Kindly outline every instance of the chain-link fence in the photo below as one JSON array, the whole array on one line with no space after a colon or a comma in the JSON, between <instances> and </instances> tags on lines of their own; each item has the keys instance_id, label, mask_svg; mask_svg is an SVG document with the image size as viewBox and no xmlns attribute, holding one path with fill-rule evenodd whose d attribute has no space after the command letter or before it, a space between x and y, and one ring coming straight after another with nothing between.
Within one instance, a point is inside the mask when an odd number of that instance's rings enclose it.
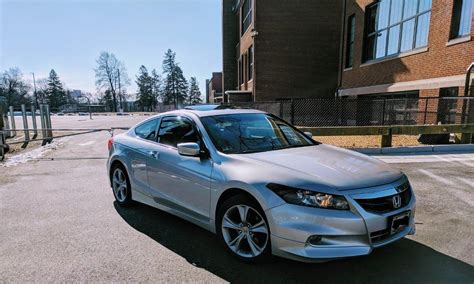
<instances>
[{"instance_id":1,"label":"chain-link fence","mask_svg":"<svg viewBox=\"0 0 474 284\"><path fill-rule=\"evenodd\" d=\"M274 114L295 125L311 127L326 126L368 126L393 125L455 124L474 123L474 97L437 97L435 98L374 99L366 98L338 98L298 99L282 101L264 102L234 103L233 105L240 107L257 109Z\"/></svg>"}]
</instances>

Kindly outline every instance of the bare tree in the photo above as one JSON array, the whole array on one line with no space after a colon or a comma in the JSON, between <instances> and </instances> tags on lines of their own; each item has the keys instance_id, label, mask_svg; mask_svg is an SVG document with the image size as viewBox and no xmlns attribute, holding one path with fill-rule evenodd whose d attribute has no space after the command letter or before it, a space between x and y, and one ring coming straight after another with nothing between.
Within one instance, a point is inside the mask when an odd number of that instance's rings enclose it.
<instances>
[{"instance_id":1,"label":"bare tree","mask_svg":"<svg viewBox=\"0 0 474 284\"><path fill-rule=\"evenodd\" d=\"M11 68L0 74L0 96L5 96L7 101L7 105L11 105L18 108L22 104L26 104L30 102L30 97L29 99L28 93L30 90L30 86L23 78L23 76L19 68Z\"/></svg>"},{"instance_id":2,"label":"bare tree","mask_svg":"<svg viewBox=\"0 0 474 284\"><path fill-rule=\"evenodd\" d=\"M105 89L109 91L112 97L113 103L113 111L117 113L117 97L120 102L120 107L123 108L123 102L126 92L125 87L130 84L130 80L128 77L125 66L122 62L117 59L113 53L105 52L101 52L101 53L96 61L98 67L94 70L96 74L96 87L100 90Z\"/></svg>"}]
</instances>

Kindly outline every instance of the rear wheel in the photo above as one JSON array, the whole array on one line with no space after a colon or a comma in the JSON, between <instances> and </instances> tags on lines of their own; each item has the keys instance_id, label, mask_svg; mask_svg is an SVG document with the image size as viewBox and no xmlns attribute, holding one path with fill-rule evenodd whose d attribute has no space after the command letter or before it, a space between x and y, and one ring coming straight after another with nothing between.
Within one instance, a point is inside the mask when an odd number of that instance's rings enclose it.
<instances>
[{"instance_id":1,"label":"rear wheel","mask_svg":"<svg viewBox=\"0 0 474 284\"><path fill-rule=\"evenodd\" d=\"M232 255L245 262L261 262L271 257L270 232L269 227L263 211L256 201L244 195L237 195L225 201L220 208L218 214L217 231L220 238Z\"/></svg>"},{"instance_id":2,"label":"rear wheel","mask_svg":"<svg viewBox=\"0 0 474 284\"><path fill-rule=\"evenodd\" d=\"M114 196L118 204L122 206L127 206L132 203L131 194L131 188L129 178L126 171L122 165L116 165L112 170L112 175L111 179Z\"/></svg>"}]
</instances>

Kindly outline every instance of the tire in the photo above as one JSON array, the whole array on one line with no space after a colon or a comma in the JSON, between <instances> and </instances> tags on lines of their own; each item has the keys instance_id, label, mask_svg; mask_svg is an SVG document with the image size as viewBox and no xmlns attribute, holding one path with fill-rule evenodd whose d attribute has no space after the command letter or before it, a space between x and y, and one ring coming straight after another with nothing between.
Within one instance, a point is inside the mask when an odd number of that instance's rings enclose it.
<instances>
[{"instance_id":1,"label":"tire","mask_svg":"<svg viewBox=\"0 0 474 284\"><path fill-rule=\"evenodd\" d=\"M117 164L112 168L111 173L110 180L111 178L112 191L114 195L116 201L120 206L127 207L133 204L132 197L131 186L129 178L126 170L123 165Z\"/></svg>"},{"instance_id":2,"label":"tire","mask_svg":"<svg viewBox=\"0 0 474 284\"><path fill-rule=\"evenodd\" d=\"M266 217L258 202L246 195L237 195L230 198L223 203L218 210L216 225L217 235L227 250L235 257L241 261L249 263L255 263L266 262L271 259L271 253L270 230ZM242 222L242 214L246 216Z\"/></svg>"}]
</instances>

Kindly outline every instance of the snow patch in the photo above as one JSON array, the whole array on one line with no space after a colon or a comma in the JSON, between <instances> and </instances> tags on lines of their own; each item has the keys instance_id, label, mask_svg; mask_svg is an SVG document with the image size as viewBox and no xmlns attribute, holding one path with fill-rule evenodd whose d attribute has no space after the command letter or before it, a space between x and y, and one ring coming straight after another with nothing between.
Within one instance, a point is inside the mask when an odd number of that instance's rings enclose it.
<instances>
[{"instance_id":1,"label":"snow patch","mask_svg":"<svg viewBox=\"0 0 474 284\"><path fill-rule=\"evenodd\" d=\"M66 139L62 138L64 139L56 139L51 143L33 150L27 152L12 156L8 158L3 162L0 162L0 167L10 167L25 163L29 161L43 157L44 155L53 150L56 150Z\"/></svg>"}]
</instances>

